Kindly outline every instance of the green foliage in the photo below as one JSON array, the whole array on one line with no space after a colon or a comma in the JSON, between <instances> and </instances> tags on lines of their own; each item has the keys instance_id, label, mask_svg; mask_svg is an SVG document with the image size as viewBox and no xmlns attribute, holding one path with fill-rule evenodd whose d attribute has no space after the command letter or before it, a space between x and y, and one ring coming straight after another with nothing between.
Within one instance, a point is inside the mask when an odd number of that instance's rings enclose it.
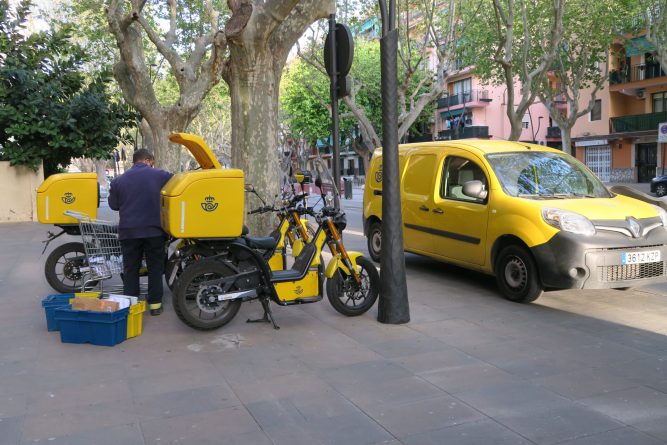
<instances>
[{"instance_id":1,"label":"green foliage","mask_svg":"<svg viewBox=\"0 0 667 445\"><path fill-rule=\"evenodd\" d=\"M464 65L475 66L476 75L488 82L498 85L506 82L502 66L497 59L503 57L505 49L502 45L502 36L506 34L507 29L495 12L492 2L488 0L463 3L464 39L458 46ZM523 82L525 73L532 71L540 64L545 52L550 46L551 31L553 27L553 12L551 0L520 1L500 0L502 11L509 16L512 6L513 10L513 37L511 43L511 59L514 66L514 74ZM520 5L525 5L528 30L525 32Z\"/></svg>"},{"instance_id":2,"label":"green foliage","mask_svg":"<svg viewBox=\"0 0 667 445\"><path fill-rule=\"evenodd\" d=\"M319 138L326 138L330 133L331 122L330 113L327 107L330 103L329 77L301 58L292 63L283 75L281 97L282 120L294 135L302 135L312 142ZM353 79L356 92L356 103L364 112L380 137L382 133L382 100L380 66L380 41L359 39L355 41L354 58L350 74ZM357 122L342 100L339 110L343 117L340 124L341 134L350 134ZM418 133L417 129L433 115L434 103L425 108L413 125L411 133ZM433 75L427 70L420 70L411 77L408 94L412 94L424 77ZM401 63L399 67L399 83L405 76L404 67ZM430 85L427 81L421 88L424 93ZM322 57L321 53L314 53L314 57Z\"/></svg>"},{"instance_id":3,"label":"green foliage","mask_svg":"<svg viewBox=\"0 0 667 445\"><path fill-rule=\"evenodd\" d=\"M600 69L601 64L607 63L608 56L607 52L615 41L620 37L623 28L627 23L628 12L625 0L608 0L604 2L592 2L585 0L569 0L563 18L564 33L562 43L553 66L554 72L558 78L565 79L567 84L573 84L572 80L567 82L567 76L576 76L581 89L586 88L603 83L606 78L604 71Z\"/></svg>"},{"instance_id":4,"label":"green foliage","mask_svg":"<svg viewBox=\"0 0 667 445\"><path fill-rule=\"evenodd\" d=\"M10 161L11 165L25 165L35 170L43 160L46 175L57 171L59 164L65 166L74 157L107 158L118 142L123 128L132 126L136 117L124 104L111 101L105 87L111 78L108 74L101 74L87 81L82 71L82 66L86 59L82 48L71 42L69 30L65 28L55 31L40 32L27 35L25 25L29 14L30 0L23 0L12 15L7 0L0 0L0 142L2 159Z\"/></svg>"},{"instance_id":5,"label":"green foliage","mask_svg":"<svg viewBox=\"0 0 667 445\"><path fill-rule=\"evenodd\" d=\"M354 88L359 88L356 98L357 104L362 108L378 134L381 138L382 132L382 103L381 80L380 45L378 40L374 40L366 41L357 39L355 42L355 51L351 74L357 84ZM399 72L399 79L402 77Z\"/></svg>"},{"instance_id":6,"label":"green foliage","mask_svg":"<svg viewBox=\"0 0 667 445\"><path fill-rule=\"evenodd\" d=\"M324 101L328 103L329 91L329 79L311 65L300 59L296 59L287 69L282 76L280 102L282 119L292 134L301 135L311 142L330 134L330 117L329 112L325 106Z\"/></svg>"},{"instance_id":7,"label":"green foliage","mask_svg":"<svg viewBox=\"0 0 667 445\"><path fill-rule=\"evenodd\" d=\"M178 25L177 40L177 46L183 53L187 53L193 49L195 41L201 36L210 32L212 17L208 12L206 6L206 1L200 0L181 0L177 2L177 15L176 20ZM153 0L147 2L145 16L150 17L154 16L165 23L169 23L170 17L170 12L168 3L163 0ZM229 10L227 6L227 2L223 0L212 0L213 11L219 11L218 20L216 26L222 28L224 23L229 17Z\"/></svg>"}]
</instances>

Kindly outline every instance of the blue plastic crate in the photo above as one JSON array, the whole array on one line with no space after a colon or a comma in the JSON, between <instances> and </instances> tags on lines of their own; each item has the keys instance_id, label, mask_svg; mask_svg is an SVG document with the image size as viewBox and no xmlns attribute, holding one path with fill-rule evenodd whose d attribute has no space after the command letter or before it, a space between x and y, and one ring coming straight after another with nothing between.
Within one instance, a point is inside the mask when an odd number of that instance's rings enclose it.
<instances>
[{"instance_id":1,"label":"blue plastic crate","mask_svg":"<svg viewBox=\"0 0 667 445\"><path fill-rule=\"evenodd\" d=\"M54 294L46 297L42 300L42 307L44 308L46 317L48 331L57 331L60 329L58 321L55 318L55 308L69 306L69 300L75 296L74 294Z\"/></svg>"},{"instance_id":2,"label":"blue plastic crate","mask_svg":"<svg viewBox=\"0 0 667 445\"><path fill-rule=\"evenodd\" d=\"M59 322L60 326L61 341L65 343L90 343L96 345L109 346L113 346L124 341L127 335L127 319L130 308L126 308L113 312L98 312L73 310L69 308L62 307L55 310L55 319Z\"/></svg>"}]
</instances>

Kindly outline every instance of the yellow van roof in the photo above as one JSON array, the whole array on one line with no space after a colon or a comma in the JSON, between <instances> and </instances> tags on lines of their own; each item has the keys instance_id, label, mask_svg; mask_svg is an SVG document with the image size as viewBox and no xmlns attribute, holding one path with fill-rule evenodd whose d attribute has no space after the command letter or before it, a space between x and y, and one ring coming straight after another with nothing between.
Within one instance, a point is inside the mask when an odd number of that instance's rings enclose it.
<instances>
[{"instance_id":1,"label":"yellow van roof","mask_svg":"<svg viewBox=\"0 0 667 445\"><path fill-rule=\"evenodd\" d=\"M478 152L481 156L490 153L506 152L535 151L563 153L561 150L556 149L536 144L503 140L497 139L493 140L489 139L465 139L461 140L441 141L426 142L410 144L399 144L399 152L405 153L422 148L435 148L456 147ZM382 149L378 148L375 153L381 154Z\"/></svg>"}]
</instances>

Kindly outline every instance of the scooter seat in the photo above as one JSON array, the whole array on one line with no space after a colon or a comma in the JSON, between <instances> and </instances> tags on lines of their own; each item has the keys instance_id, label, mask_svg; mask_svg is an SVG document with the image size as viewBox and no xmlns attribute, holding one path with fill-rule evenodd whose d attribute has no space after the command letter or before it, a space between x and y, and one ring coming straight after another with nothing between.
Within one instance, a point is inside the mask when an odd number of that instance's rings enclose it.
<instances>
[{"instance_id":1,"label":"scooter seat","mask_svg":"<svg viewBox=\"0 0 667 445\"><path fill-rule=\"evenodd\" d=\"M272 237L250 237L246 236L245 239L247 246L254 249L265 250L269 250L275 248L277 244L277 240Z\"/></svg>"}]
</instances>

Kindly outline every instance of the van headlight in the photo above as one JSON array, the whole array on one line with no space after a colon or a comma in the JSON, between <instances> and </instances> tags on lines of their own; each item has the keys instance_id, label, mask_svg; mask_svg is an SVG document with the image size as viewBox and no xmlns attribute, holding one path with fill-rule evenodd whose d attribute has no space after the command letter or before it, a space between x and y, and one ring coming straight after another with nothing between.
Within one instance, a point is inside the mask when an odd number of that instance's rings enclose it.
<instances>
[{"instance_id":1,"label":"van headlight","mask_svg":"<svg viewBox=\"0 0 667 445\"><path fill-rule=\"evenodd\" d=\"M653 205L657 212L660 217L663 227L667 227L667 211L660 207L659 206Z\"/></svg>"},{"instance_id":2,"label":"van headlight","mask_svg":"<svg viewBox=\"0 0 667 445\"><path fill-rule=\"evenodd\" d=\"M565 210L553 208L542 208L542 216L545 222L561 230L572 233L590 236L596 233L595 227L591 221L583 215Z\"/></svg>"}]
</instances>

